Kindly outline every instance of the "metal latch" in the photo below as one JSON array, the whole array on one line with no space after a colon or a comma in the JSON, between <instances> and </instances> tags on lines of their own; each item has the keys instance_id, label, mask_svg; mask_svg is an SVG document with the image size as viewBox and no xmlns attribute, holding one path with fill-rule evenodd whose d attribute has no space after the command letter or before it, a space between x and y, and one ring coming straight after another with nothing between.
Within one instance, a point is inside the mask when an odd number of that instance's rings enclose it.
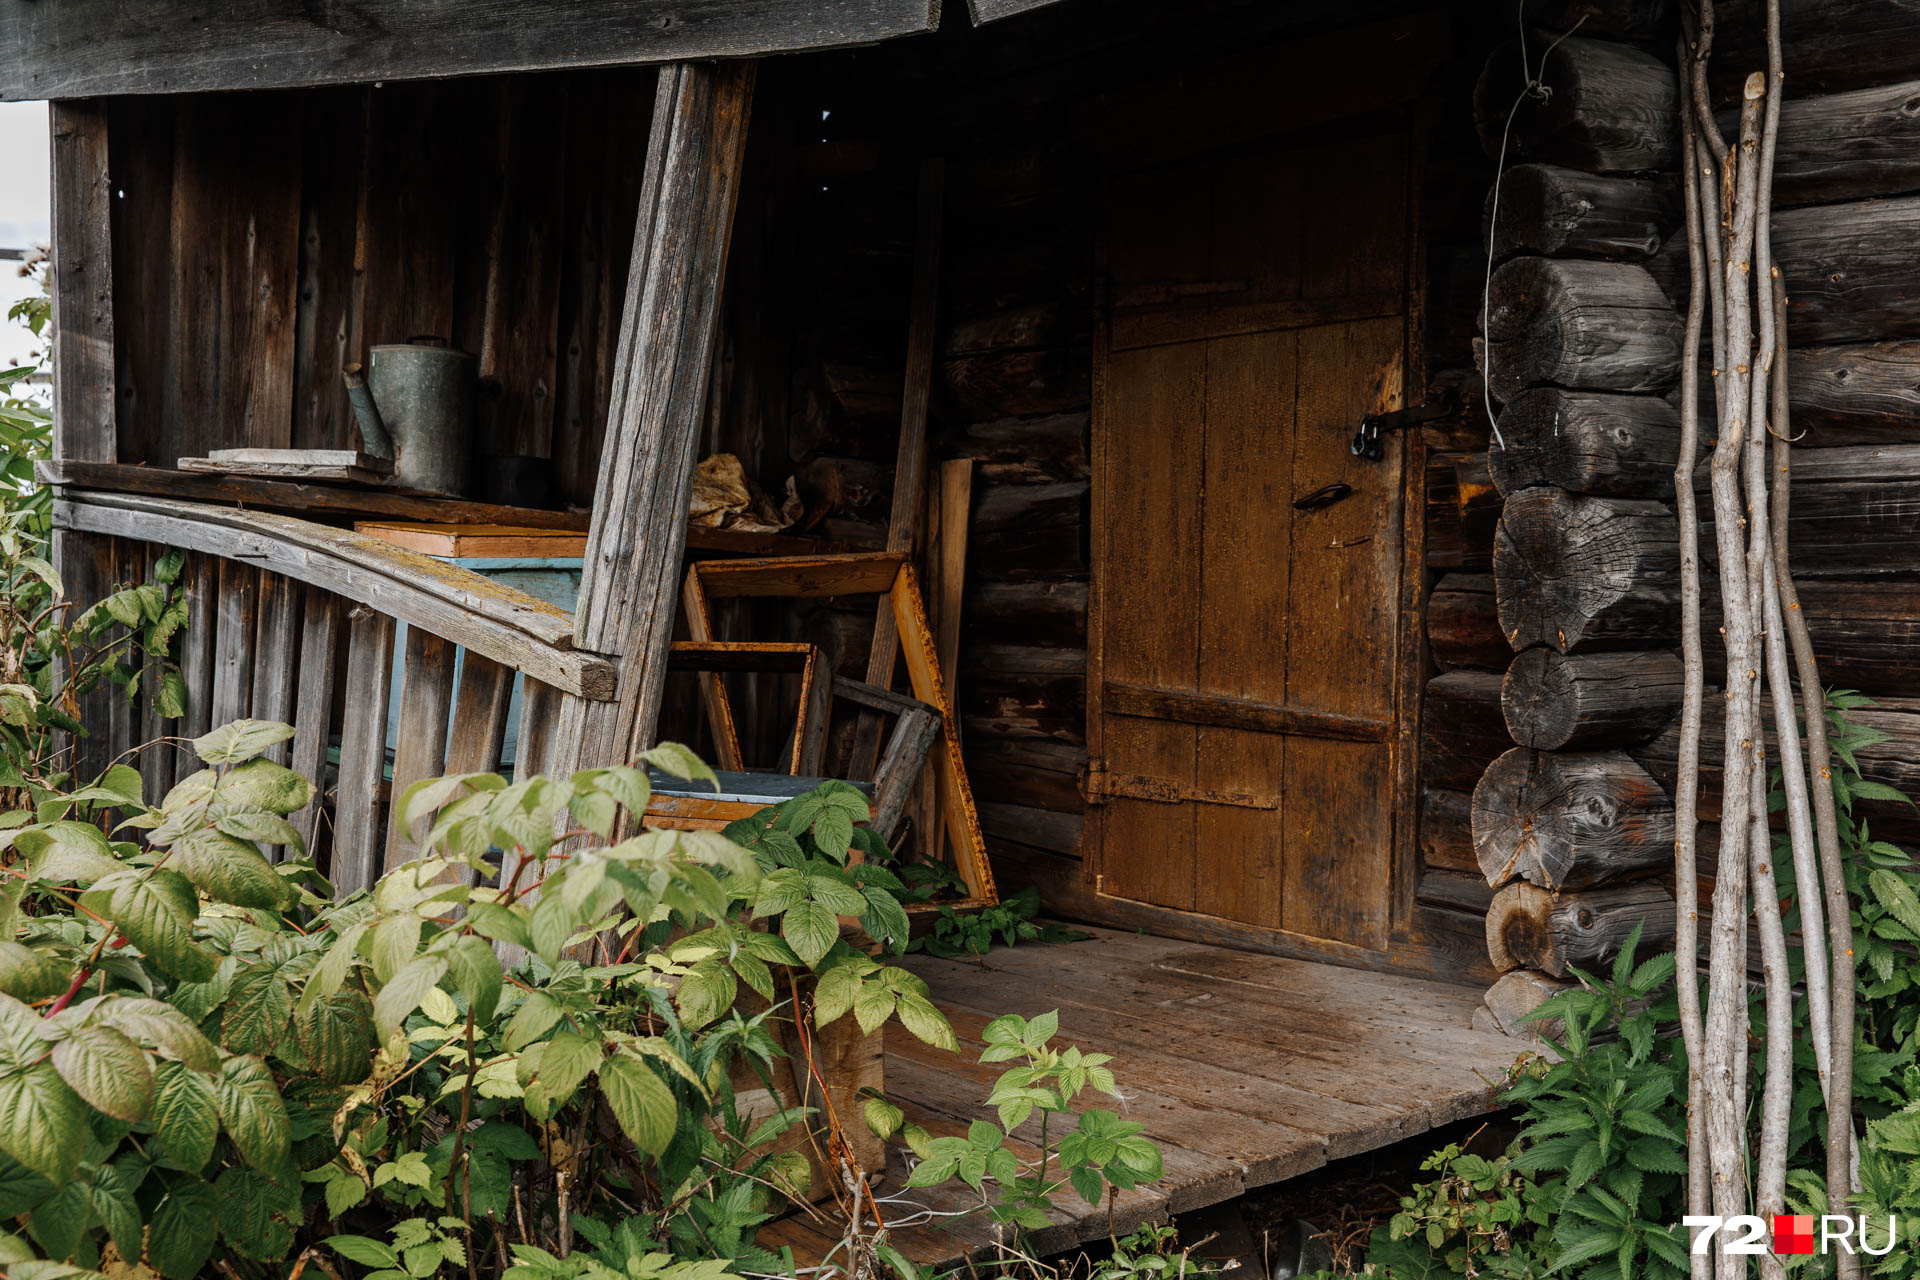
<instances>
[{"instance_id":1,"label":"metal latch","mask_svg":"<svg viewBox=\"0 0 1920 1280\"><path fill-rule=\"evenodd\" d=\"M1425 424L1450 415L1456 409L1451 396L1392 412L1367 414L1349 443L1350 454L1372 461L1381 461L1384 456L1384 433Z\"/></svg>"},{"instance_id":2,"label":"metal latch","mask_svg":"<svg viewBox=\"0 0 1920 1280\"><path fill-rule=\"evenodd\" d=\"M1090 762L1082 777L1082 790L1088 804L1099 804L1110 798L1118 797L1167 804L1193 803L1271 811L1280 809L1280 798L1276 796L1207 788L1170 779L1107 771L1103 762Z\"/></svg>"}]
</instances>

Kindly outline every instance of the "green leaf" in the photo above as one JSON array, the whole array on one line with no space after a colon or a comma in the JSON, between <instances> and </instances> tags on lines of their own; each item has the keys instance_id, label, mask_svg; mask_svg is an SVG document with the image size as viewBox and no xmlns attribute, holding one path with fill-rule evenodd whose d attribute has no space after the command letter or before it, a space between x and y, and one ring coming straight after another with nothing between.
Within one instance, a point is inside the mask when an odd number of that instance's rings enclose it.
<instances>
[{"instance_id":1,"label":"green leaf","mask_svg":"<svg viewBox=\"0 0 1920 1280\"><path fill-rule=\"evenodd\" d=\"M534 991L523 999L508 1024L503 1043L508 1052L518 1052L542 1038L562 1018L562 1009L552 998L539 991Z\"/></svg>"},{"instance_id":2,"label":"green leaf","mask_svg":"<svg viewBox=\"0 0 1920 1280\"><path fill-rule=\"evenodd\" d=\"M382 983L390 982L395 974L414 959L418 951L422 925L420 917L409 912L383 918L373 927L368 946L368 957L376 979Z\"/></svg>"},{"instance_id":3,"label":"green leaf","mask_svg":"<svg viewBox=\"0 0 1920 1280\"><path fill-rule=\"evenodd\" d=\"M854 999L853 1009L856 1020L863 1034L870 1035L881 1026L895 1010L896 992L879 982L868 982Z\"/></svg>"},{"instance_id":4,"label":"green leaf","mask_svg":"<svg viewBox=\"0 0 1920 1280\"><path fill-rule=\"evenodd\" d=\"M236 764L251 760L269 747L290 739L295 731L291 725L241 718L215 729L192 742L196 754L208 764Z\"/></svg>"},{"instance_id":5,"label":"green leaf","mask_svg":"<svg viewBox=\"0 0 1920 1280\"><path fill-rule=\"evenodd\" d=\"M265 1063L257 1057L234 1057L224 1060L214 1094L222 1122L244 1158L255 1167L269 1173L282 1171L288 1162L290 1126L284 1103Z\"/></svg>"},{"instance_id":6,"label":"green leaf","mask_svg":"<svg viewBox=\"0 0 1920 1280\"><path fill-rule=\"evenodd\" d=\"M188 698L187 686L181 673L170 668L163 672L156 694L155 705L160 716L166 719L178 719L186 713Z\"/></svg>"},{"instance_id":7,"label":"green leaf","mask_svg":"<svg viewBox=\"0 0 1920 1280\"><path fill-rule=\"evenodd\" d=\"M337 1234L327 1238L325 1242L332 1250L351 1261L370 1267L395 1268L399 1265L398 1255L387 1245L363 1236L342 1234Z\"/></svg>"},{"instance_id":8,"label":"green leaf","mask_svg":"<svg viewBox=\"0 0 1920 1280\"><path fill-rule=\"evenodd\" d=\"M159 869L144 873L125 873L126 879L116 879L108 908L118 928L130 941L170 975L187 983L210 981L216 968L214 959L193 942L192 931L198 912L198 898L190 881L175 872Z\"/></svg>"},{"instance_id":9,"label":"green leaf","mask_svg":"<svg viewBox=\"0 0 1920 1280\"><path fill-rule=\"evenodd\" d=\"M109 1026L85 1023L74 1027L53 1046L51 1060L60 1077L87 1103L109 1116L132 1123L145 1119L152 1104L154 1085L151 1066L145 1053L121 1032Z\"/></svg>"},{"instance_id":10,"label":"green leaf","mask_svg":"<svg viewBox=\"0 0 1920 1280\"><path fill-rule=\"evenodd\" d=\"M447 962L448 971L458 991L466 998L476 1020L483 1024L491 1021L501 998L504 980L501 963L498 954L480 938L472 935L462 935L441 954Z\"/></svg>"},{"instance_id":11,"label":"green leaf","mask_svg":"<svg viewBox=\"0 0 1920 1280\"><path fill-rule=\"evenodd\" d=\"M83 1008L89 1008L94 1019L119 1030L138 1042L150 1046L163 1057L188 1064L204 1072L217 1071L219 1056L217 1049L200 1031L197 1025L177 1008L158 1000L128 996L111 996L87 1002Z\"/></svg>"},{"instance_id":12,"label":"green leaf","mask_svg":"<svg viewBox=\"0 0 1920 1280\"><path fill-rule=\"evenodd\" d=\"M296 1016L295 1025L301 1046L311 1067L322 1079L335 1084L355 1084L365 1080L371 1071L373 1057L378 1046L374 1040L371 1004L362 992L341 992L308 1005Z\"/></svg>"},{"instance_id":13,"label":"green leaf","mask_svg":"<svg viewBox=\"0 0 1920 1280\"><path fill-rule=\"evenodd\" d=\"M390 1037L420 1005L429 991L435 988L448 971L448 960L438 955L422 955L401 968L376 996L373 1011L375 1027L382 1041Z\"/></svg>"},{"instance_id":14,"label":"green leaf","mask_svg":"<svg viewBox=\"0 0 1920 1280\"><path fill-rule=\"evenodd\" d=\"M1920 934L1920 897L1906 879L1891 870L1877 869L1870 874L1869 883L1875 897L1886 910L1915 934Z\"/></svg>"},{"instance_id":15,"label":"green leaf","mask_svg":"<svg viewBox=\"0 0 1920 1280\"><path fill-rule=\"evenodd\" d=\"M716 775L690 748L676 743L662 743L639 754L639 762L685 780L703 780L712 784L717 792L719 784Z\"/></svg>"},{"instance_id":16,"label":"green leaf","mask_svg":"<svg viewBox=\"0 0 1920 1280\"><path fill-rule=\"evenodd\" d=\"M139 1258L142 1247L143 1219L131 1187L119 1169L109 1165L95 1168L86 1191L95 1217L106 1227L116 1249L126 1258Z\"/></svg>"},{"instance_id":17,"label":"green leaf","mask_svg":"<svg viewBox=\"0 0 1920 1280\"><path fill-rule=\"evenodd\" d=\"M86 1139L85 1106L50 1063L43 1062L0 1077L0 1149L23 1165L60 1187L70 1179L82 1154Z\"/></svg>"},{"instance_id":18,"label":"green leaf","mask_svg":"<svg viewBox=\"0 0 1920 1280\"><path fill-rule=\"evenodd\" d=\"M268 759L256 759L232 769L220 781L215 794L222 803L235 807L261 809L284 816L303 808L313 796L313 785L297 773Z\"/></svg>"},{"instance_id":19,"label":"green leaf","mask_svg":"<svg viewBox=\"0 0 1920 1280\"><path fill-rule=\"evenodd\" d=\"M664 1153L676 1129L678 1108L671 1089L641 1060L625 1053L618 1053L599 1066L599 1082L612 1112L626 1134L643 1150L657 1157Z\"/></svg>"},{"instance_id":20,"label":"green leaf","mask_svg":"<svg viewBox=\"0 0 1920 1280\"><path fill-rule=\"evenodd\" d=\"M782 918L781 934L806 966L810 967L822 959L839 939L839 922L835 913L812 902L799 902L787 909Z\"/></svg>"},{"instance_id":21,"label":"green leaf","mask_svg":"<svg viewBox=\"0 0 1920 1280\"><path fill-rule=\"evenodd\" d=\"M905 991L898 993L895 1010L901 1022L915 1037L932 1046L952 1051L958 1051L957 1040L945 1016L925 997Z\"/></svg>"},{"instance_id":22,"label":"green leaf","mask_svg":"<svg viewBox=\"0 0 1920 1280\"><path fill-rule=\"evenodd\" d=\"M537 1107L548 1107L564 1103L597 1068L603 1058L603 1046L599 1039L568 1029L556 1033L553 1038L522 1056L521 1066L531 1073L522 1078L529 1083L528 1100Z\"/></svg>"},{"instance_id":23,"label":"green leaf","mask_svg":"<svg viewBox=\"0 0 1920 1280\"><path fill-rule=\"evenodd\" d=\"M293 1244L294 1228L289 1218L298 1210L298 1193L267 1175L251 1170L229 1167L217 1180L214 1187L220 1202L220 1231L229 1246L244 1256L265 1262L284 1258Z\"/></svg>"},{"instance_id":24,"label":"green leaf","mask_svg":"<svg viewBox=\"0 0 1920 1280\"><path fill-rule=\"evenodd\" d=\"M219 1225L219 1204L212 1187L198 1179L182 1178L174 1182L151 1216L148 1229L148 1261L168 1280L195 1280L211 1255Z\"/></svg>"},{"instance_id":25,"label":"green leaf","mask_svg":"<svg viewBox=\"0 0 1920 1280\"><path fill-rule=\"evenodd\" d=\"M675 995L675 1004L689 1030L698 1030L711 1022L732 1005L737 995L737 983L734 975L718 957L697 963L682 977Z\"/></svg>"},{"instance_id":26,"label":"green leaf","mask_svg":"<svg viewBox=\"0 0 1920 1280\"><path fill-rule=\"evenodd\" d=\"M176 1167L189 1172L199 1172L211 1157L219 1130L219 1112L214 1083L203 1073L177 1062L161 1063L155 1073L155 1094L150 1116L157 1152Z\"/></svg>"},{"instance_id":27,"label":"green leaf","mask_svg":"<svg viewBox=\"0 0 1920 1280\"><path fill-rule=\"evenodd\" d=\"M289 986L274 967L264 963L256 963L241 969L232 979L222 1017L221 1036L225 1046L236 1053L265 1055L274 1051L285 1035L293 1007L293 997Z\"/></svg>"},{"instance_id":28,"label":"green leaf","mask_svg":"<svg viewBox=\"0 0 1920 1280\"><path fill-rule=\"evenodd\" d=\"M61 994L69 984L68 975L64 968L47 955L17 942L9 940L0 942L0 991L24 1002L36 1002Z\"/></svg>"},{"instance_id":29,"label":"green leaf","mask_svg":"<svg viewBox=\"0 0 1920 1280\"><path fill-rule=\"evenodd\" d=\"M884 1140L890 1139L904 1124L904 1112L883 1096L876 1093L866 1098L863 1103L863 1118L870 1131Z\"/></svg>"}]
</instances>

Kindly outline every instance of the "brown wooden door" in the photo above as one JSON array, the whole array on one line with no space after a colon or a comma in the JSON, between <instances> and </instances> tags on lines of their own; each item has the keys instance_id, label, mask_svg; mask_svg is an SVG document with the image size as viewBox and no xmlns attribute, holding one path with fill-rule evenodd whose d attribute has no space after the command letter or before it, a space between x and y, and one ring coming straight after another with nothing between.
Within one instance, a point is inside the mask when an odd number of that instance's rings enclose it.
<instances>
[{"instance_id":1,"label":"brown wooden door","mask_svg":"<svg viewBox=\"0 0 1920 1280\"><path fill-rule=\"evenodd\" d=\"M1372 135L1198 161L1109 181L1101 237L1109 294L1096 346L1093 608L1089 700L1091 847L1100 893L1376 950L1388 943L1396 814L1405 443L1389 435L1382 462L1353 457L1347 443L1365 412L1401 407L1408 340L1408 142L1405 127ZM1302 510L1298 501L1337 483L1352 494L1323 507Z\"/></svg>"}]
</instances>

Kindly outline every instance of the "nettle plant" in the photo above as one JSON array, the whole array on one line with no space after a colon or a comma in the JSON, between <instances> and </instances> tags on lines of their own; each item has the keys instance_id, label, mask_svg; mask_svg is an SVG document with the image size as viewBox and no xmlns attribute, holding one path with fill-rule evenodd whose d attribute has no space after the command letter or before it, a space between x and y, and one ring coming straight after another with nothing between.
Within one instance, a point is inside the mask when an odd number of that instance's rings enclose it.
<instances>
[{"instance_id":1,"label":"nettle plant","mask_svg":"<svg viewBox=\"0 0 1920 1280\"><path fill-rule=\"evenodd\" d=\"M649 830L615 839L646 810L649 765L683 776L712 775L684 748L662 746L628 767L510 783L492 774L429 780L398 799L422 856L342 900L307 862L292 816L312 801L312 784L261 754L292 735L288 726L239 720L192 743L205 765L148 808L135 770L119 765L94 786L0 820L0 1179L0 1219L16 1220L23 1235L0 1234L0 1251L67 1270L142 1260L170 1280L187 1280L212 1265L246 1276L276 1275L319 1247L391 1279L439 1274L690 1276L712 1263L780 1267L751 1237L805 1174L770 1144L803 1113L746 1118L734 1104L735 1068L766 1075L782 1052L770 1026L784 985L851 993L812 1003L821 1023L855 1008L863 1026L892 1015L926 1040L954 1043L921 983L841 940L840 914L897 943L905 933L882 867L847 867L853 806L839 793L815 794L766 817L747 846L716 832ZM760 994L758 1009L735 1005L739 983Z\"/></svg>"}]
</instances>

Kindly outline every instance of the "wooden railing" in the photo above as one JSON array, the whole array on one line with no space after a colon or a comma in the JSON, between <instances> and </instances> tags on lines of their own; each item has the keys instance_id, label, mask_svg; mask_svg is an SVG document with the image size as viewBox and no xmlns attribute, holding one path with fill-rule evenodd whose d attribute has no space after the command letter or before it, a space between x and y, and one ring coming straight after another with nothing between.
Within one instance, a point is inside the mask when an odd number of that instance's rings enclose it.
<instances>
[{"instance_id":1,"label":"wooden railing","mask_svg":"<svg viewBox=\"0 0 1920 1280\"><path fill-rule=\"evenodd\" d=\"M283 515L143 496L69 491L56 500L53 518L61 536L99 538L94 561L124 581L171 547L190 553L183 575L191 612L180 656L189 709L182 728L161 729L150 709L137 730L132 715L120 714L106 724L106 754L117 757L158 731L194 735L243 715L292 723L297 733L279 758L316 782L324 782L331 741L341 740L329 825L321 797L296 819L309 843L330 850L329 873L342 893L365 886L412 850L395 812L382 817L383 802L422 777L497 769L516 675L525 674L515 764L521 772L540 767L560 694L601 702L613 698L617 674L611 658L573 649L574 625L570 612L460 567L347 531ZM397 622L406 624L395 754L389 787L386 762ZM173 784L173 754L154 751L140 761L150 793Z\"/></svg>"}]
</instances>

